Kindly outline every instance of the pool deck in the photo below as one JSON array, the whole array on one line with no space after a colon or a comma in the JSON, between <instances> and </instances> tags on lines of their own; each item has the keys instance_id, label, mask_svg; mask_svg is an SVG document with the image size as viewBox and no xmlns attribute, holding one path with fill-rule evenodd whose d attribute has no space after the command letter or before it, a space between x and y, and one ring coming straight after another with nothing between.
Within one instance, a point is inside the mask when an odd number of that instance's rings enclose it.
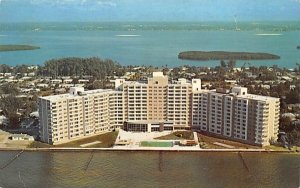
<instances>
[{"instance_id":1,"label":"pool deck","mask_svg":"<svg viewBox=\"0 0 300 188\"><path fill-rule=\"evenodd\" d=\"M127 132L123 130L120 130L116 140L116 145L112 147L114 148L112 149L123 150L141 150L146 151L144 150L159 151L195 151L202 150L198 144L196 146L184 146L174 145L171 147L146 147L140 146L140 143L144 141L157 142L170 142L179 141L177 140L159 140L155 139L155 138L167 135L173 132L169 131L159 132L153 132L149 133L145 132L142 133L138 132ZM127 140L129 144L125 145L118 145L119 141L124 141L122 140ZM198 137L194 137L197 142L198 143Z\"/></svg>"}]
</instances>

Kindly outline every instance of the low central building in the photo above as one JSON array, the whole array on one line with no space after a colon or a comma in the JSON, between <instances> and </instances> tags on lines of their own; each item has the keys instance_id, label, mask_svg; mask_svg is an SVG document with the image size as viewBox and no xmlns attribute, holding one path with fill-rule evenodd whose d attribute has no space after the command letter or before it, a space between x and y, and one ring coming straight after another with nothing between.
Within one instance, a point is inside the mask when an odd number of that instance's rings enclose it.
<instances>
[{"instance_id":1,"label":"low central building","mask_svg":"<svg viewBox=\"0 0 300 188\"><path fill-rule=\"evenodd\" d=\"M174 129L173 122L167 121L152 121L154 120L146 121L141 120L139 121L126 121L123 128L125 131L132 132L158 132L169 131L173 131Z\"/></svg>"}]
</instances>

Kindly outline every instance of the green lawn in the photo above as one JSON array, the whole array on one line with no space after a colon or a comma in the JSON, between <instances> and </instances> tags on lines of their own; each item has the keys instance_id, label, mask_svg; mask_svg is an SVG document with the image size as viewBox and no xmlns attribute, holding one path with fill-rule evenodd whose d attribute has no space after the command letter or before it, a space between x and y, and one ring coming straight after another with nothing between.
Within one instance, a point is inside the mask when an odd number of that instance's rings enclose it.
<instances>
[{"instance_id":1,"label":"green lawn","mask_svg":"<svg viewBox=\"0 0 300 188\"><path fill-rule=\"evenodd\" d=\"M41 142L37 141L33 141L28 147L29 148L50 148L51 146L51 145Z\"/></svg>"},{"instance_id":2,"label":"green lawn","mask_svg":"<svg viewBox=\"0 0 300 188\"><path fill-rule=\"evenodd\" d=\"M294 146L289 149L287 148L282 147L282 146L271 145L269 146L265 146L264 149L278 151L294 151L298 150L299 152L300 148L300 147Z\"/></svg>"},{"instance_id":3,"label":"green lawn","mask_svg":"<svg viewBox=\"0 0 300 188\"><path fill-rule=\"evenodd\" d=\"M193 135L192 131L177 131L168 135L155 138L155 139L160 140L182 140L186 139L189 140L193 140L194 138L193 139Z\"/></svg>"},{"instance_id":4,"label":"green lawn","mask_svg":"<svg viewBox=\"0 0 300 188\"><path fill-rule=\"evenodd\" d=\"M109 148L113 146L118 134L118 131L114 131L116 132L110 132L99 135L94 136L86 138L80 139L81 140L72 141L67 143L56 145L51 145L44 143L36 141L35 141L27 147L30 148L47 148L54 147L59 148L63 147L70 148L81 148L80 145L91 143L97 141L102 142L97 144L96 144L85 147L86 148Z\"/></svg>"},{"instance_id":5,"label":"green lawn","mask_svg":"<svg viewBox=\"0 0 300 188\"><path fill-rule=\"evenodd\" d=\"M118 134L118 131L114 131L116 132L110 132L99 135L86 138L81 139L79 140L73 141L66 143L53 146L56 147L80 147L80 145L91 143L96 141L100 141L101 143L85 147L86 148L109 148L113 146Z\"/></svg>"},{"instance_id":6,"label":"green lawn","mask_svg":"<svg viewBox=\"0 0 300 188\"><path fill-rule=\"evenodd\" d=\"M288 149L283 147L276 146L272 145L268 146L262 147L267 150L282 151L288 151Z\"/></svg>"},{"instance_id":7,"label":"green lawn","mask_svg":"<svg viewBox=\"0 0 300 188\"><path fill-rule=\"evenodd\" d=\"M255 146L250 145L242 143L229 140L227 140L224 138L218 138L211 136L206 135L198 133L199 143L200 141L200 147L204 149L225 149L227 148L217 145L213 144L216 142L217 142L229 145L239 149L261 149L261 147Z\"/></svg>"}]
</instances>

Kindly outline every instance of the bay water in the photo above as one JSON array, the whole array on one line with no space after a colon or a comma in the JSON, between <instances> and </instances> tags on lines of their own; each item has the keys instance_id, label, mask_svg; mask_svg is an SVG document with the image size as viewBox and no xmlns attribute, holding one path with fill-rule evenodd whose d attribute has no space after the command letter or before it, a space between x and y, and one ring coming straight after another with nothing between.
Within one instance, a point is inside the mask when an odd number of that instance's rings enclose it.
<instances>
[{"instance_id":1,"label":"bay water","mask_svg":"<svg viewBox=\"0 0 300 188\"><path fill-rule=\"evenodd\" d=\"M79 57L87 57L96 56L104 59L109 58L118 62L122 65L151 65L155 67L167 66L171 67L184 65L207 66L214 66L219 65L219 61L191 61L178 59L178 53L182 51L198 50L203 51L227 51L250 52L259 52L272 53L280 56L280 60L238 61L237 66L250 65L258 66L263 65L269 66L276 65L280 67L292 68L296 67L296 63L300 63L300 50L296 48L300 43L300 27L298 22L289 27L288 23L283 23L275 24L266 24L248 23L240 26L241 30L237 31L233 29L235 26L229 23L209 23L205 24L193 23L115 23L32 23L4 23L0 24L0 44L27 44L41 47L41 49L29 51L20 51L0 52L0 63L9 65L28 64L42 64L47 60L54 58L58 58L74 56Z\"/></svg>"},{"instance_id":2,"label":"bay water","mask_svg":"<svg viewBox=\"0 0 300 188\"><path fill-rule=\"evenodd\" d=\"M98 152L25 152L18 158L5 168L0 170L0 187L6 188L15 187L126 187L215 187L236 187L251 188L255 187L274 188L280 187L291 188L296 188L299 186L300 170L300 155L296 154L281 153L253 153L201 152L126 152L100 151ZM0 151L0 165L3 166L19 152Z\"/></svg>"}]
</instances>

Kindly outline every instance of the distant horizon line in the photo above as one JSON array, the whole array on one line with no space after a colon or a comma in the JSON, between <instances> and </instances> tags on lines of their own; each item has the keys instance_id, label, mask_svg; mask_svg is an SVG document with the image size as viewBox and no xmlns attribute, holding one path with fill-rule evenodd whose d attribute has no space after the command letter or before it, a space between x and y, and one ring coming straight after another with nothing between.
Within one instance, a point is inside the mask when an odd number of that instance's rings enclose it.
<instances>
[{"instance_id":1,"label":"distant horizon line","mask_svg":"<svg viewBox=\"0 0 300 188\"><path fill-rule=\"evenodd\" d=\"M10 22L4 21L0 21L0 24L5 24L24 23L234 23L234 21L230 20L216 21L218 20L202 21L151 21L147 20L149 21L14 21ZM253 20L254 21L246 20L240 20L239 23L262 23L271 22L275 23L286 22L300 22L297 20L261 20L257 21Z\"/></svg>"}]
</instances>

